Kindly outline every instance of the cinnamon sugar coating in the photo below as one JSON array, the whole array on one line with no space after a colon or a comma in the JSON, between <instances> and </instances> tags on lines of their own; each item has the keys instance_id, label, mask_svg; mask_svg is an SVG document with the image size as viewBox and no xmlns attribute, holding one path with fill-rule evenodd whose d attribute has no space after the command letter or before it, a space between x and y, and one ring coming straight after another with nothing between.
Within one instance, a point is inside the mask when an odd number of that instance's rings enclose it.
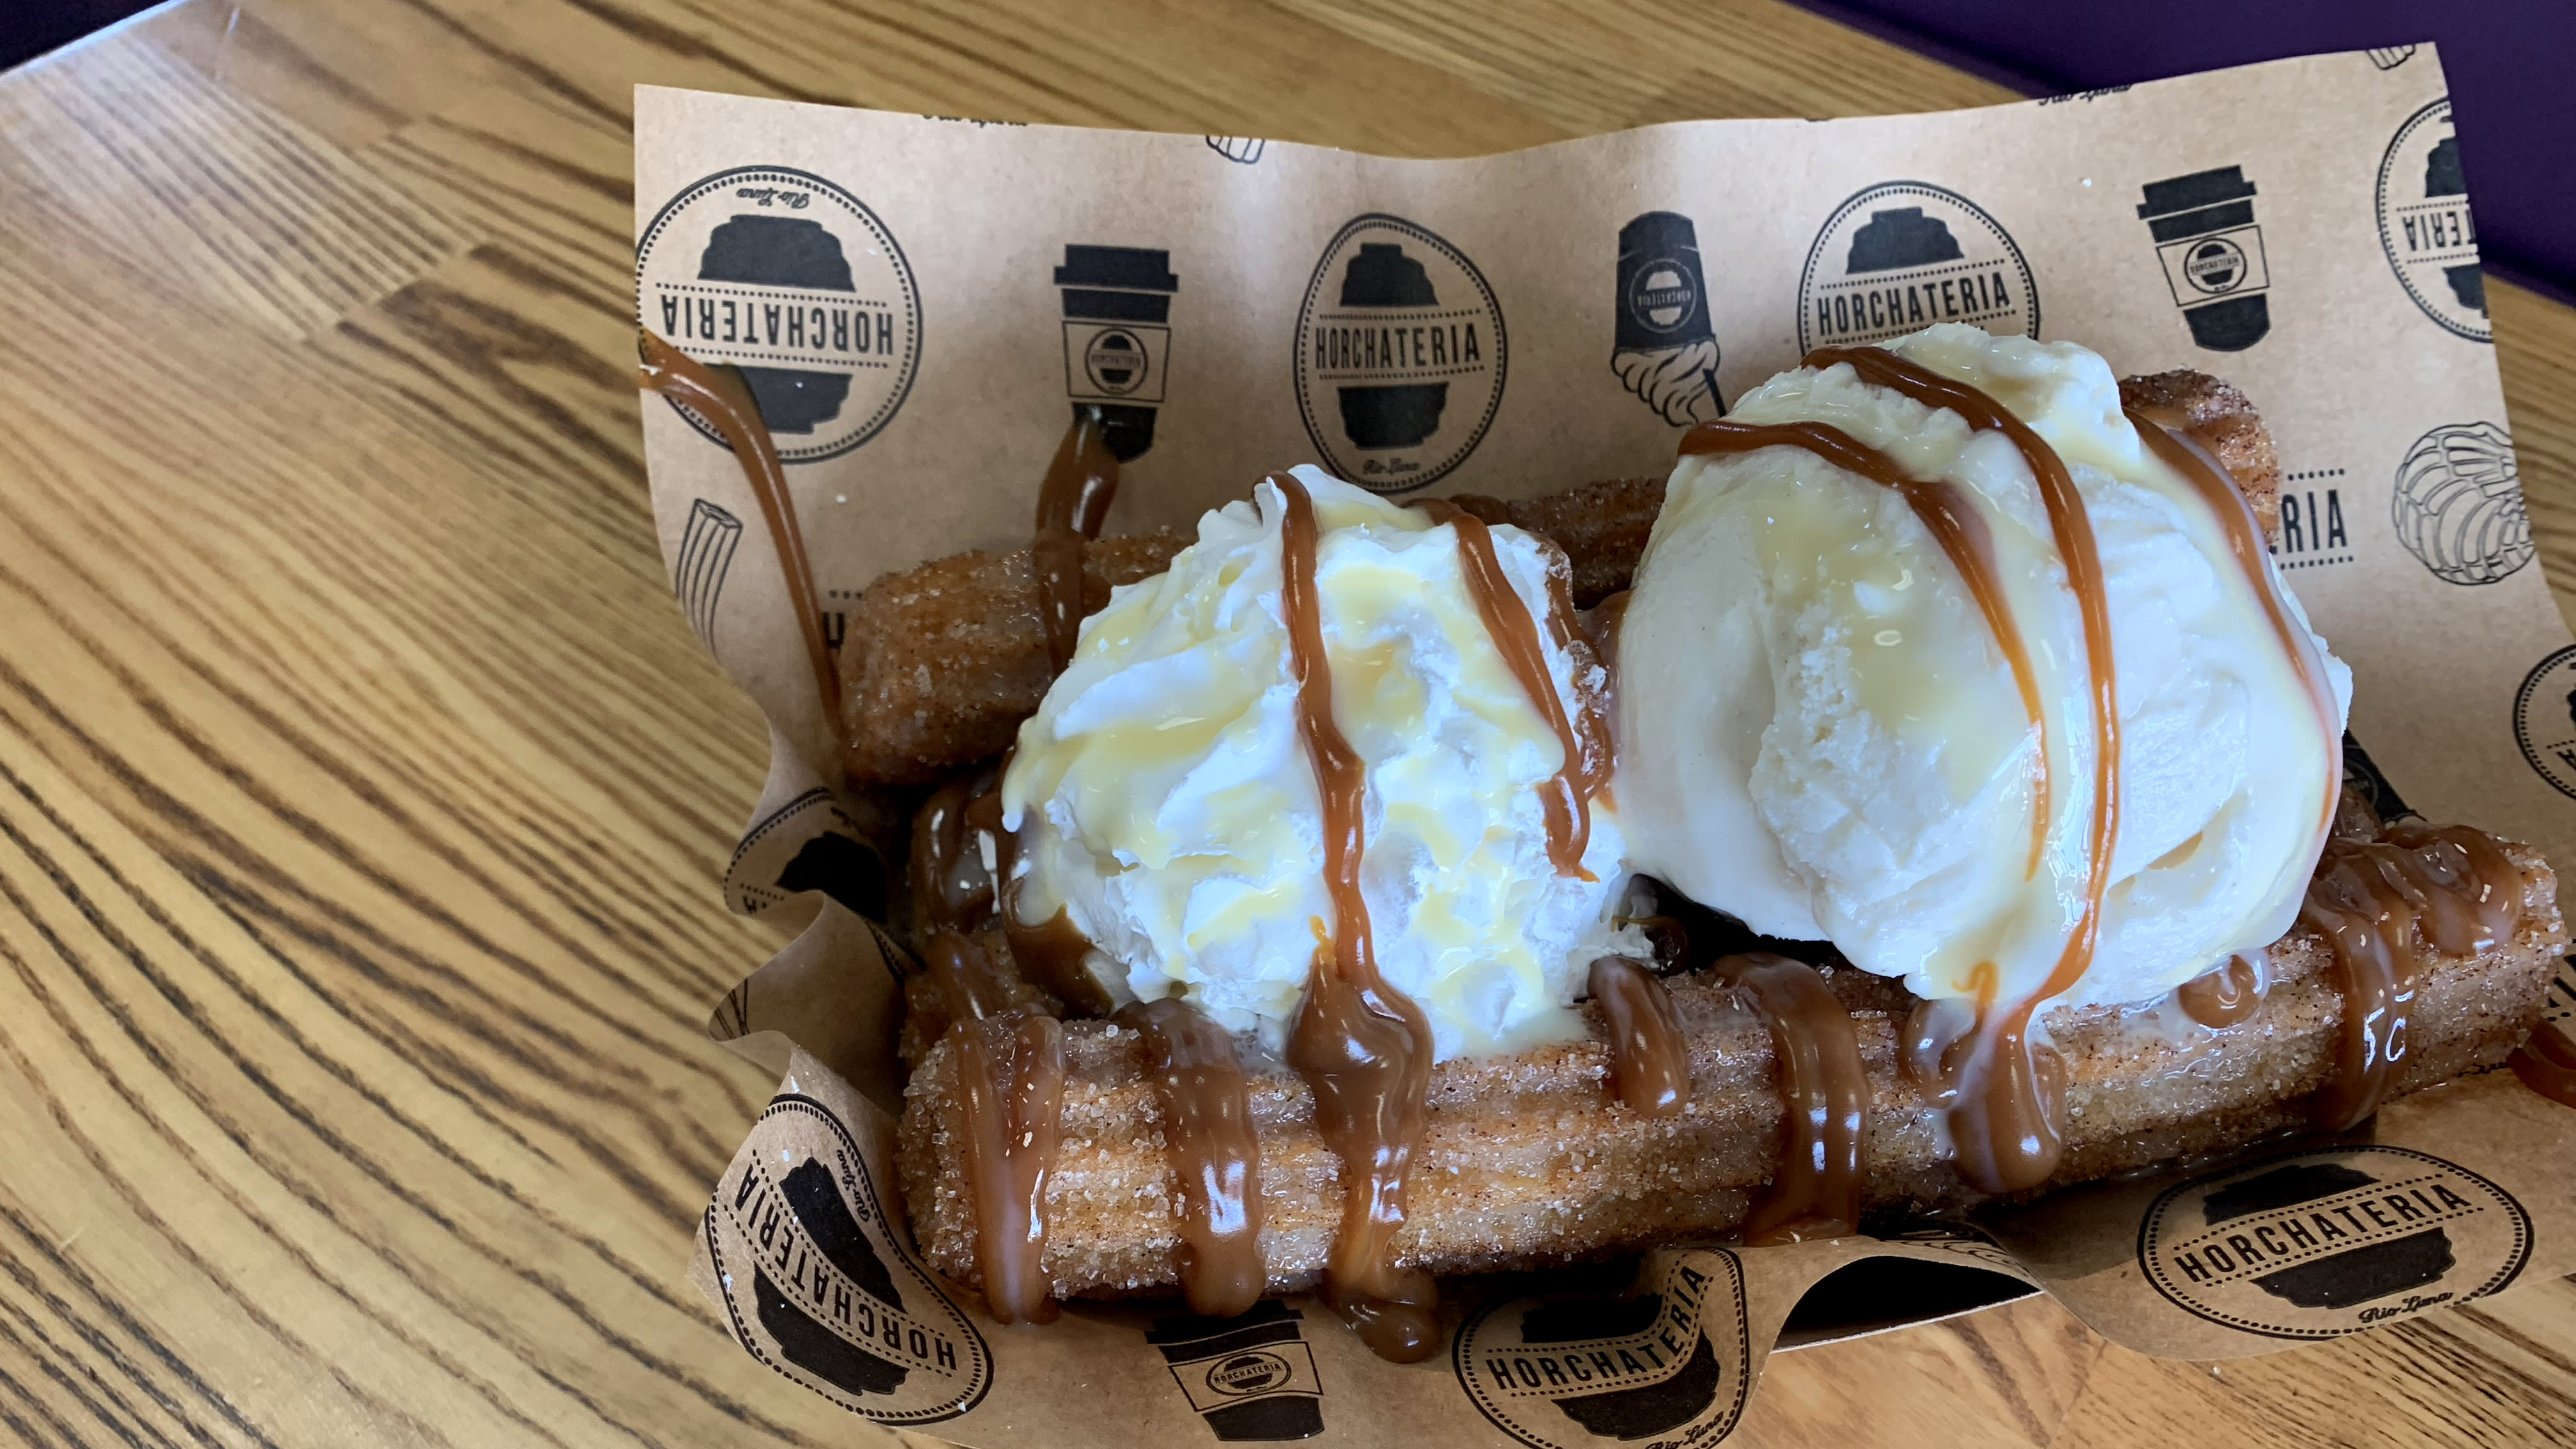
<instances>
[{"instance_id":1,"label":"cinnamon sugar coating","mask_svg":"<svg viewBox=\"0 0 2576 1449\"><path fill-rule=\"evenodd\" d=\"M1618 1101L1600 1011L1587 1003L1587 1039L1504 1057L1456 1059L1433 1068L1427 1129L1415 1160L1407 1223L1395 1241L1401 1262L1440 1274L1523 1269L1614 1254L1689 1235L1731 1232L1774 1167L1783 1119L1768 1028L1732 989L1695 976L1670 984L1690 1059L1694 1099L1680 1116L1645 1117ZM2041 1192L2181 1158L2220 1152L2307 1124L2305 1101L2334 1068L2343 1005L2323 938L2302 925L2272 949L2273 988L2262 1010L2240 1025L2179 1039L2123 1008L2058 1009L2046 1020L2068 1066L2068 1151ZM1046 1268L1063 1297L1166 1292L1177 1280L1176 1186L1137 1034L1102 1021L1066 1024L1067 1083L1061 1155L1050 1192ZM2433 958L2413 1010L2410 1059L2393 1084L2393 1096L2501 1064L2536 1022L2555 961L2567 944L2552 871L2536 851L2507 846L2522 879L2525 919L2514 939L2472 958ZM1315 1130L1307 1087L1282 1067L1247 1064L1267 1215L1262 1244L1274 1293L1313 1286L1340 1214L1339 1164ZM1941 1155L1941 1112L1898 1069L1896 1044L1907 1013L1899 1009L1853 1011L1872 1101L1863 1157L1872 1209L1954 1208L1978 1202ZM930 1048L909 1086L897 1157L917 1241L933 1268L976 1283L975 1237L961 1153L952 1043Z\"/></svg>"},{"instance_id":2,"label":"cinnamon sugar coating","mask_svg":"<svg viewBox=\"0 0 2576 1449\"><path fill-rule=\"evenodd\" d=\"M2127 408L2170 420L2224 465L2248 501L2266 538L2278 544L2282 477L2274 441L2254 404L2231 383L2196 371L2179 369L2158 374L2125 378L2119 384L2121 400Z\"/></svg>"},{"instance_id":3,"label":"cinnamon sugar coating","mask_svg":"<svg viewBox=\"0 0 2576 1449\"><path fill-rule=\"evenodd\" d=\"M850 774L856 782L895 785L929 784L963 765L996 756L1009 747L1020 723L1038 709L1051 678L1029 547L1003 552L977 551L932 561L880 579L863 591L850 613L840 658ZM1084 613L1106 606L1111 588L1162 573L1190 536L1167 529L1146 535L1100 539L1087 546L1084 562Z\"/></svg>"}]
</instances>

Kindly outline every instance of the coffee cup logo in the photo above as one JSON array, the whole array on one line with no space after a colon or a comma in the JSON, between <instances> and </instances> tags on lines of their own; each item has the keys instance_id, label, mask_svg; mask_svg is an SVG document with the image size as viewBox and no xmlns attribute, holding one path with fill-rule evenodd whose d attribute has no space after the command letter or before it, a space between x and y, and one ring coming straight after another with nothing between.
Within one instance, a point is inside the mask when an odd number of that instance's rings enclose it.
<instances>
[{"instance_id":1,"label":"coffee cup logo","mask_svg":"<svg viewBox=\"0 0 2576 1449\"><path fill-rule=\"evenodd\" d=\"M1491 1304L1467 1318L1452 1345L1453 1366L1467 1394L1489 1421L1532 1449L1574 1449L1607 1441L1715 1442L1729 1433L1747 1400L1750 1354L1739 1261L1724 1249L1678 1251L1655 1261L1646 1291L1627 1298L1530 1298Z\"/></svg>"},{"instance_id":2,"label":"coffee cup logo","mask_svg":"<svg viewBox=\"0 0 2576 1449\"><path fill-rule=\"evenodd\" d=\"M663 206L638 242L638 321L701 362L738 368L785 463L831 458L859 446L886 426L909 392L919 355L921 316L915 281L900 248L881 220L854 196L820 177L788 168L746 167L718 173L686 189ZM726 446L713 425L674 400L671 404L715 445Z\"/></svg>"},{"instance_id":3,"label":"coffee cup logo","mask_svg":"<svg viewBox=\"0 0 2576 1449\"><path fill-rule=\"evenodd\" d=\"M1841 203L1821 228L1807 258L1800 285L1799 349L1803 353L1822 346L1867 344L1895 338L1941 322L1970 323L2000 335L2039 335L2040 311L2032 274L2016 243L1996 220L1960 194L1927 183L1903 181L1872 186Z\"/></svg>"},{"instance_id":4,"label":"coffee cup logo","mask_svg":"<svg viewBox=\"0 0 2576 1449\"><path fill-rule=\"evenodd\" d=\"M2195 343L2206 350L2230 352L2248 349L2268 333L2268 265L2260 230L2253 218L2254 184L2244 179L2240 166L2230 166L2145 184L2137 214L2147 223L2176 305L2182 308Z\"/></svg>"},{"instance_id":5,"label":"coffee cup logo","mask_svg":"<svg viewBox=\"0 0 2576 1449\"><path fill-rule=\"evenodd\" d=\"M861 1416L889 1426L925 1426L960 1416L981 1400L993 1379L990 1349L969 1319L894 1240L884 1208L848 1128L819 1101L782 1094L764 1111L704 1215L703 1232L732 1328L744 1348L778 1372Z\"/></svg>"},{"instance_id":6,"label":"coffee cup logo","mask_svg":"<svg viewBox=\"0 0 2576 1449\"><path fill-rule=\"evenodd\" d=\"M1631 392L1667 422L1677 426L1716 419L1725 411L1715 378L1720 354L1710 319L1706 283L1692 221L1671 212L1649 212L1632 219L1619 233L1613 371Z\"/></svg>"},{"instance_id":7,"label":"coffee cup logo","mask_svg":"<svg viewBox=\"0 0 2576 1449\"><path fill-rule=\"evenodd\" d=\"M1312 1354L1300 1336L1301 1313L1269 1298L1239 1317L1222 1319L1191 1315L1157 1319L1146 1335L1146 1342L1160 1349L1179 1387L1221 1442L1289 1441L1322 1433L1321 1389Z\"/></svg>"},{"instance_id":8,"label":"coffee cup logo","mask_svg":"<svg viewBox=\"0 0 2576 1449\"><path fill-rule=\"evenodd\" d=\"M2384 155L2377 182L2376 205L2382 246L2397 279L2425 314L2453 334L2478 342L2492 341L2474 228L2457 137L2452 129L2450 104L2446 96L2415 112L2397 131Z\"/></svg>"},{"instance_id":9,"label":"coffee cup logo","mask_svg":"<svg viewBox=\"0 0 2576 1449\"><path fill-rule=\"evenodd\" d=\"M1063 338L1068 395L1078 413L1090 408L1099 412L1111 452L1122 462L1132 461L1151 448L1158 403L1164 402L1170 352L1169 308L1179 283L1168 267L1169 251L1118 246L1075 244L1065 247L1065 262L1053 270L1064 311Z\"/></svg>"},{"instance_id":10,"label":"coffee cup logo","mask_svg":"<svg viewBox=\"0 0 2576 1449\"><path fill-rule=\"evenodd\" d=\"M2531 1248L2531 1221L2519 1203L2483 1177L2428 1154L2393 1147L2367 1146L2289 1154L2193 1179L2157 1197L2141 1224L2137 1257L2147 1279L2165 1298L2195 1316L2248 1332L2289 1339L2325 1339L2499 1291L2521 1271Z\"/></svg>"},{"instance_id":11,"label":"coffee cup logo","mask_svg":"<svg viewBox=\"0 0 2576 1449\"><path fill-rule=\"evenodd\" d=\"M1300 409L1310 438L1330 471L1377 493L1401 493L1432 483L1462 464L1486 433L1500 405L1505 379L1506 348L1502 315L1489 284L1464 254L1431 231L1398 217L1370 213L1346 224L1324 251L1306 293L1296 333L1295 379Z\"/></svg>"},{"instance_id":12,"label":"coffee cup logo","mask_svg":"<svg viewBox=\"0 0 2576 1449\"><path fill-rule=\"evenodd\" d=\"M2392 488L2391 520L2400 542L2440 579L2457 585L2493 584L2525 567L2536 555L2510 437L2497 424L2480 422L2439 426L2417 439L2400 462Z\"/></svg>"},{"instance_id":13,"label":"coffee cup logo","mask_svg":"<svg viewBox=\"0 0 2576 1449\"><path fill-rule=\"evenodd\" d=\"M1142 389L1148 377L1155 372L1142 339L1128 328L1113 326L1098 330L1089 338L1083 350L1083 379L1095 395L1114 398L1134 395Z\"/></svg>"}]
</instances>

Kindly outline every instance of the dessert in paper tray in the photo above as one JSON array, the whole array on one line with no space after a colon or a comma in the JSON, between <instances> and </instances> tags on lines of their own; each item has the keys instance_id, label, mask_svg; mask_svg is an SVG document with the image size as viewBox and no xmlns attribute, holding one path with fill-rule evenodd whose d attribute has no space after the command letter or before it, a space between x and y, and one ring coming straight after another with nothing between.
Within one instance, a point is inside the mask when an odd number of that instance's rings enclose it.
<instances>
[{"instance_id":1,"label":"dessert in paper tray","mask_svg":"<svg viewBox=\"0 0 2576 1449\"><path fill-rule=\"evenodd\" d=\"M2361 684L2303 607L2281 552L2315 517L2256 398L2199 366L2127 377L2081 341L2038 339L1945 321L1812 347L1719 406L1715 338L1676 403L1670 361L1613 368L1661 416L1667 472L1433 498L1284 456L1183 528L1113 529L1124 468L1151 447L1153 411L1076 397L1018 544L947 555L836 590L812 561L775 412L804 404L768 369L646 329L643 380L728 451L767 531L806 713L832 743L771 819L814 816L785 870L836 904L718 1018L790 1078L710 1207L700 1271L752 1352L864 1414L997 1443L1115 1433L1096 1384L1171 1381L1216 1438L1378 1437L1404 1418L1322 1412L1339 1379L1397 1414L1448 1412L1457 1442L1699 1441L1726 1432L1790 1303L1827 1272L1885 1253L1990 1266L2045 1285L2095 1322L2155 1301L2123 1336L2153 1351L2217 1355L2359 1327L2505 1287L2576 1213L2487 1165L2576 1145L2576 1055L2543 1014L2567 940L2551 861L2530 843L2410 812L2346 732ZM1437 405L1407 383L1343 407L1344 441L1398 457ZM1623 232L1622 295L1638 318L1707 308L1688 267L1637 257ZM1171 277L1097 246L1067 267L1113 313ZM1345 261L1345 295L1410 297L1427 274L1393 242ZM1429 348L1393 327L1355 342L1366 381Z\"/></svg>"}]
</instances>

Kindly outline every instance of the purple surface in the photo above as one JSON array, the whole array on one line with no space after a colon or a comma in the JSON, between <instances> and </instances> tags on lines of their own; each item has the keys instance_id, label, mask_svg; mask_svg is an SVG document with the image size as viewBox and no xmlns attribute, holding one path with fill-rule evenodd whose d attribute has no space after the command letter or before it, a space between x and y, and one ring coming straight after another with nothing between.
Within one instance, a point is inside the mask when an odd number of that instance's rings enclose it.
<instances>
[{"instance_id":1,"label":"purple surface","mask_svg":"<svg viewBox=\"0 0 2576 1449\"><path fill-rule=\"evenodd\" d=\"M0 71L13 67L146 9L157 0L8 0L0 5Z\"/></svg>"},{"instance_id":2,"label":"purple surface","mask_svg":"<svg viewBox=\"0 0 2576 1449\"><path fill-rule=\"evenodd\" d=\"M2387 0L2167 0L2151 5L2064 4L2043 0L1792 0L1803 7L2032 95L2058 94L2298 55L2436 42L2450 86L2484 263L2490 270L2576 303L2576 4L2568 0L2450 0L2445 5Z\"/></svg>"}]
</instances>

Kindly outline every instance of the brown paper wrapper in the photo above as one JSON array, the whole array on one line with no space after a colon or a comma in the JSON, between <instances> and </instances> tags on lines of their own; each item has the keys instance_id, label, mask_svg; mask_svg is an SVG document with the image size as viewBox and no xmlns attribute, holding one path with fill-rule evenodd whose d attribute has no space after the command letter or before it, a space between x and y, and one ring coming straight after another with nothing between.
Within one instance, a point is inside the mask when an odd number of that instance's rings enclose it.
<instances>
[{"instance_id":1,"label":"brown paper wrapper","mask_svg":"<svg viewBox=\"0 0 2576 1449\"><path fill-rule=\"evenodd\" d=\"M2387 813L2472 822L2576 861L2576 658L2534 558L2489 337L2463 169L2432 47L2303 59L2037 103L1919 117L1683 123L1470 161L1401 161L1257 140L998 125L640 88L636 117L639 320L702 360L742 366L783 455L835 638L860 587L931 556L1025 543L1037 478L1076 406L1103 406L1126 470L1114 528L1186 525L1269 470L1308 460L1390 495L1527 494L1670 467L1678 431L1819 344L1880 341L1944 319L2089 344L2126 374L2189 366L2229 378L2262 406L2287 470L2280 564L2319 628L2357 672L2351 768ZM783 1079L710 1203L695 1271L750 1353L865 1418L997 1448L1298 1439L1357 1445L1714 1443L1732 1427L1769 1351L2048 1291L2107 1337L2150 1353L2219 1359L2362 1330L2576 1267L2576 1115L2493 1073L2402 1100L2352 1137L2285 1143L1953 1223L1877 1223L1877 1237L1767 1249L1677 1243L1618 1266L1449 1284L1450 1352L1412 1367L1380 1363L1315 1305L1294 1298L1218 1324L1166 1304L1075 1304L1046 1329L1002 1329L913 1256L891 1165L903 951L870 918L884 900L868 845L890 802L835 790L832 747L772 545L730 452L680 410L648 397L643 422L660 539L689 622L773 725L773 773L724 884L737 911L826 894L812 927L723 1001L710 1031Z\"/></svg>"}]
</instances>

